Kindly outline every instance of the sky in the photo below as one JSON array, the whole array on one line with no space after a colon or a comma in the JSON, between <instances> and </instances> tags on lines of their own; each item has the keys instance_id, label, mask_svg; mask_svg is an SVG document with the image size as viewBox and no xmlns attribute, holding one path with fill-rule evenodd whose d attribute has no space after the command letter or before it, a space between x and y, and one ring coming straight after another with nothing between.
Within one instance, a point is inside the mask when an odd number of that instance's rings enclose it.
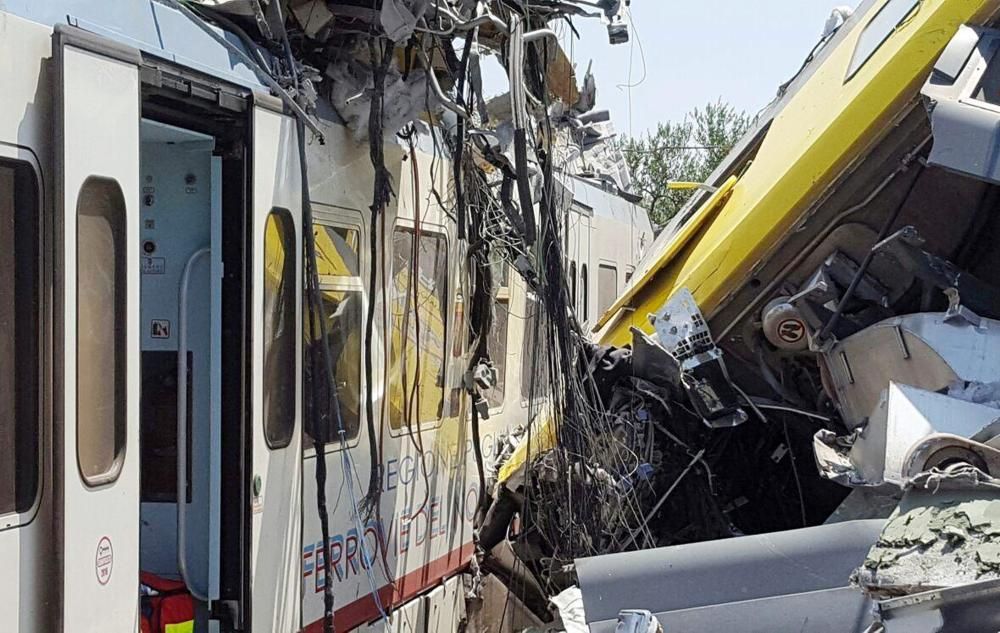
<instances>
[{"instance_id":1,"label":"sky","mask_svg":"<svg viewBox=\"0 0 1000 633\"><path fill-rule=\"evenodd\" d=\"M681 121L688 111L720 99L752 115L769 103L780 85L792 77L821 36L825 22L835 6L856 6L859 0L631 0L632 27L630 43L610 46L605 25L598 19L577 19L573 22L582 37L570 45L564 36L564 46L571 54L581 81L591 58L598 89L598 109L610 109L618 133L638 136L655 129L658 122Z\"/></svg>"}]
</instances>

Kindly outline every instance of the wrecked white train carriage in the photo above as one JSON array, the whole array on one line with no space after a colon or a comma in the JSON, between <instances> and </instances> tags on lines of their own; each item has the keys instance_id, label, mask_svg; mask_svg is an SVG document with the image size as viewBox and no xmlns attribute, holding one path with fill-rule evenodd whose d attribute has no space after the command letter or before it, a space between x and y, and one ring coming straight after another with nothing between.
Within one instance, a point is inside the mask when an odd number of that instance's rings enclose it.
<instances>
[{"instance_id":1,"label":"wrecked white train carriage","mask_svg":"<svg viewBox=\"0 0 1000 633\"><path fill-rule=\"evenodd\" d=\"M150 604L140 598L142 584L193 596L184 631L323 631L325 589L332 590L338 631L369 626L399 631L417 621L432 630L456 630L464 609L459 573L471 562L472 520L479 494L463 378L468 366L464 249L451 219L428 188L448 192L448 162L428 151L426 140L385 143L386 165L396 193L371 232L372 167L367 144L358 144L321 101L317 124L327 143L305 131L307 172L302 171L294 102L276 100L237 36L158 2L7 2L0 14L0 70L5 88L0 104L0 297L0 475L0 562L7 571L0 582L0 631L136 631ZM316 429L312 394L317 324L308 321L303 176L308 174L319 289L328 319L339 403L340 423ZM494 328L499 372L506 380L488 396L494 405L482 438L525 420L517 360L528 301L523 285L512 283L499 296L516 318ZM325 462L330 554L323 555L316 472ZM576 219L568 240L591 243L593 229ZM592 275L586 289L596 315L597 279ZM318 455L310 435L333 439ZM376 307L370 330L365 319L368 306ZM376 505L368 522L364 503Z\"/></svg>"},{"instance_id":2,"label":"wrecked white train carriage","mask_svg":"<svg viewBox=\"0 0 1000 633\"><path fill-rule=\"evenodd\" d=\"M577 566L591 630L612 630L620 608L649 608L668 629L798 630L989 631L997 629L999 487L997 384L1000 378L1000 300L997 147L1000 32L995 1L929 0L871 0L828 37L741 146L713 176L718 190L693 203L679 224L656 244L624 295L599 320L602 341L621 344L632 340L631 327L648 332L673 355L679 390L714 435L788 429L787 445L762 445L763 454L794 472L805 529L578 560ZM719 501L737 534L757 531L762 498L740 505ZM776 485L762 470L741 473L742 479ZM727 487L715 464L716 491ZM669 519L670 503L652 523Z\"/></svg>"}]
</instances>

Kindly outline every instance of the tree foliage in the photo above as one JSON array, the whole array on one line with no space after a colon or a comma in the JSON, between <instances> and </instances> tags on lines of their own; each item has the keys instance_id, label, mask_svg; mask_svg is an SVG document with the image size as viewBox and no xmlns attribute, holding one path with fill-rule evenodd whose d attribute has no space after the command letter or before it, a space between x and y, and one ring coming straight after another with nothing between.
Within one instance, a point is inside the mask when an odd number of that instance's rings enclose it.
<instances>
[{"instance_id":1,"label":"tree foliage","mask_svg":"<svg viewBox=\"0 0 1000 633\"><path fill-rule=\"evenodd\" d=\"M704 182L751 126L751 117L727 104L720 101L693 110L680 122L669 122L658 124L656 131L644 137L634 138L624 137L622 149L631 174L633 191L642 196L654 224L662 226L677 214L692 194L691 190L669 190L666 185L670 181Z\"/></svg>"}]
</instances>

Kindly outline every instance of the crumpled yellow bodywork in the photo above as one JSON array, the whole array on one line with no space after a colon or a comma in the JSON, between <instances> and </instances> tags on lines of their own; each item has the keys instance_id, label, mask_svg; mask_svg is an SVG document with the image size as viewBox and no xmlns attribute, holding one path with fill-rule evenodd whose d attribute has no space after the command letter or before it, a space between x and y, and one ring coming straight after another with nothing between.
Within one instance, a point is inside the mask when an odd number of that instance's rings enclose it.
<instances>
[{"instance_id":1,"label":"crumpled yellow bodywork","mask_svg":"<svg viewBox=\"0 0 1000 633\"><path fill-rule=\"evenodd\" d=\"M710 318L746 280L757 263L766 259L806 212L836 180L851 161L876 143L902 107L916 96L941 52L962 24L979 24L1000 6L997 0L924 0L849 80L847 71L863 30L888 0L875 3L775 117L756 156L719 208L701 219L693 235L684 227L641 266L626 294L629 298L600 318L607 325L598 338L603 344L622 345L630 341L629 327L634 326L648 332L653 329L646 316L657 311L677 289L690 289L704 314Z\"/></svg>"}]
</instances>

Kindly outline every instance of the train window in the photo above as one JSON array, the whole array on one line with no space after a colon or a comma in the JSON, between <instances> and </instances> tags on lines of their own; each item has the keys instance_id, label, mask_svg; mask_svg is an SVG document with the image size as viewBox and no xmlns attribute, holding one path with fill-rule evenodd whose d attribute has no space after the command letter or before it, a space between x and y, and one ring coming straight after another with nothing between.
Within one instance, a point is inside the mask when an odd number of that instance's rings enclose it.
<instances>
[{"instance_id":1,"label":"train window","mask_svg":"<svg viewBox=\"0 0 1000 633\"><path fill-rule=\"evenodd\" d=\"M316 225L314 230L321 295L326 319L326 330L341 419L347 441L356 438L360 429L361 409L363 314L363 287L359 266L360 232L354 229ZM316 385L313 376L325 376L326 357L321 348L322 331L319 326L318 310L310 314L308 307L308 297L304 296L303 301L305 320L304 334L303 389L304 430L307 436L327 443L340 441L338 420L329 407L331 400L327 380L321 381L319 397L314 401L313 390ZM315 428L317 422L322 425L317 438ZM313 411L318 402L321 411Z\"/></svg>"},{"instance_id":2,"label":"train window","mask_svg":"<svg viewBox=\"0 0 1000 633\"><path fill-rule=\"evenodd\" d=\"M529 292L526 298L521 360L521 400L531 401L548 395L551 390L549 369L549 344L547 320L542 304L534 294Z\"/></svg>"},{"instance_id":3,"label":"train window","mask_svg":"<svg viewBox=\"0 0 1000 633\"><path fill-rule=\"evenodd\" d=\"M598 282L598 313L602 314L613 305L618 293L617 278L618 280L618 272L616 267L608 264L601 264L599 267Z\"/></svg>"},{"instance_id":4,"label":"train window","mask_svg":"<svg viewBox=\"0 0 1000 633\"><path fill-rule=\"evenodd\" d=\"M577 306L577 270L575 261L571 261L569 270L570 292L570 305L575 309Z\"/></svg>"},{"instance_id":5,"label":"train window","mask_svg":"<svg viewBox=\"0 0 1000 633\"><path fill-rule=\"evenodd\" d=\"M581 277L580 281L581 287L582 320L585 324L589 319L589 288L588 267L586 263L581 264Z\"/></svg>"},{"instance_id":6,"label":"train window","mask_svg":"<svg viewBox=\"0 0 1000 633\"><path fill-rule=\"evenodd\" d=\"M873 57L876 52L908 18L914 10L920 4L921 0L889 0L867 24L861 34L848 69L847 76L848 81Z\"/></svg>"},{"instance_id":7,"label":"train window","mask_svg":"<svg viewBox=\"0 0 1000 633\"><path fill-rule=\"evenodd\" d=\"M295 421L296 285L297 267L295 229L291 214L286 209L273 209L267 218L264 231L263 311L263 424L265 439L270 448L277 449L287 447L293 436Z\"/></svg>"},{"instance_id":8,"label":"train window","mask_svg":"<svg viewBox=\"0 0 1000 633\"><path fill-rule=\"evenodd\" d=\"M390 304L389 413L390 427L395 430L440 420L444 412L447 342L448 274L447 240L443 235L424 232L419 233L407 228L397 228L394 234L392 272L388 300Z\"/></svg>"},{"instance_id":9,"label":"train window","mask_svg":"<svg viewBox=\"0 0 1000 633\"><path fill-rule=\"evenodd\" d=\"M0 515L27 512L36 499L39 478L38 341L38 209L37 182L33 172L26 164L0 160L0 324L4 324L0 331Z\"/></svg>"},{"instance_id":10,"label":"train window","mask_svg":"<svg viewBox=\"0 0 1000 633\"><path fill-rule=\"evenodd\" d=\"M505 382L508 341L509 308L510 292L508 285L509 268L506 264L502 264L500 271L495 272L494 277L500 285L497 292L493 321L487 340L487 352L497 372L498 381L494 387L486 391L484 395L490 407L495 408L502 406L505 398Z\"/></svg>"},{"instance_id":11,"label":"train window","mask_svg":"<svg viewBox=\"0 0 1000 633\"><path fill-rule=\"evenodd\" d=\"M77 443L79 468L85 482L90 485L104 484L116 479L121 469L124 454L126 434L125 400L126 360L126 314L127 296L125 259L125 198L117 181L90 176L84 183L78 197L76 249L77 327Z\"/></svg>"},{"instance_id":12,"label":"train window","mask_svg":"<svg viewBox=\"0 0 1000 633\"><path fill-rule=\"evenodd\" d=\"M314 237L316 245L317 263L317 271L322 281L331 278L356 278L360 281L360 263L359 256L360 232L354 229L324 225L315 225L314 230Z\"/></svg>"},{"instance_id":13,"label":"train window","mask_svg":"<svg viewBox=\"0 0 1000 633\"><path fill-rule=\"evenodd\" d=\"M466 334L464 297L460 289L456 293L453 306L451 361L455 367L460 367L465 345ZM464 391L462 384L462 378L461 375L452 378L448 399L446 418L454 418L460 415L461 407L461 398Z\"/></svg>"}]
</instances>

